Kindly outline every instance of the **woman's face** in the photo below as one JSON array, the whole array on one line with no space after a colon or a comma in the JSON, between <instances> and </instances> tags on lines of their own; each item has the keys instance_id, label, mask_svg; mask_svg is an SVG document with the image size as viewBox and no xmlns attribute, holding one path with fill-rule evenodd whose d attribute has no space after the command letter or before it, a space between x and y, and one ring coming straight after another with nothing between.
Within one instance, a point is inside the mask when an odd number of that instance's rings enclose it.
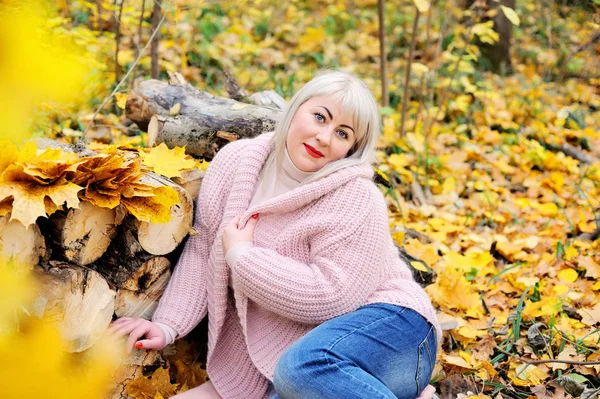
<instances>
[{"instance_id":1,"label":"woman's face","mask_svg":"<svg viewBox=\"0 0 600 399\"><path fill-rule=\"evenodd\" d=\"M319 170L328 163L344 158L356 140L351 116L342 114L341 102L326 96L312 97L299 107L292 120L289 129L286 143L289 154L294 164L301 170L307 172L314 172Z\"/></svg>"}]
</instances>

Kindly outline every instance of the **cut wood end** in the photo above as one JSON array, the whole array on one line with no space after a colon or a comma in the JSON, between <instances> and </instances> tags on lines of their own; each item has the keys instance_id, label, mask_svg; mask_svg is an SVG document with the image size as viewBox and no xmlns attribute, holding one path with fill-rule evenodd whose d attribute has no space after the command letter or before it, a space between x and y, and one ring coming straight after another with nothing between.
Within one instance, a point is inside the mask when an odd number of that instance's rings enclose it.
<instances>
[{"instance_id":1,"label":"cut wood end","mask_svg":"<svg viewBox=\"0 0 600 399\"><path fill-rule=\"evenodd\" d=\"M239 136L237 134L228 132L220 131L219 131L216 133L217 137L224 139L231 142L233 141L237 141L239 138Z\"/></svg>"},{"instance_id":2,"label":"cut wood end","mask_svg":"<svg viewBox=\"0 0 600 399\"><path fill-rule=\"evenodd\" d=\"M159 125L158 119L156 115L153 115L150 120L148 127L148 141L147 146L150 147L154 146L158 135Z\"/></svg>"},{"instance_id":3,"label":"cut wood end","mask_svg":"<svg viewBox=\"0 0 600 399\"><path fill-rule=\"evenodd\" d=\"M172 85L177 85L184 86L188 83L181 73L177 72L167 72L168 74L169 80L169 84Z\"/></svg>"},{"instance_id":4,"label":"cut wood end","mask_svg":"<svg viewBox=\"0 0 600 399\"><path fill-rule=\"evenodd\" d=\"M83 266L93 262L102 256L110 244L116 233L116 211L113 209L107 209L99 207L83 200L80 204L80 209L71 209L62 224L60 244L65 250L65 256L71 261Z\"/></svg>"},{"instance_id":5,"label":"cut wood end","mask_svg":"<svg viewBox=\"0 0 600 399\"><path fill-rule=\"evenodd\" d=\"M180 203L172 206L170 210L171 214L171 220L166 223L157 223L139 222L138 229L138 240L143 249L154 255L164 255L173 251L185 237L188 233L193 221L193 205L192 198L187 191L170 180L153 173L148 173L143 177L154 184L171 186L178 192Z\"/></svg>"},{"instance_id":6,"label":"cut wood end","mask_svg":"<svg viewBox=\"0 0 600 399\"><path fill-rule=\"evenodd\" d=\"M34 224L27 227L17 220L11 220L11 215L9 212L7 215L0 217L0 258L4 261L13 261L28 268L38 264L40 258L44 258L47 254L45 240L38 226Z\"/></svg>"},{"instance_id":7,"label":"cut wood end","mask_svg":"<svg viewBox=\"0 0 600 399\"><path fill-rule=\"evenodd\" d=\"M57 323L64 337L68 340L70 352L80 352L86 350L98 341L111 322L115 307L116 292L112 290L102 276L97 272L66 263L57 262L45 273L41 268L35 269L40 276L42 288L32 310L37 316L47 318Z\"/></svg>"}]
</instances>

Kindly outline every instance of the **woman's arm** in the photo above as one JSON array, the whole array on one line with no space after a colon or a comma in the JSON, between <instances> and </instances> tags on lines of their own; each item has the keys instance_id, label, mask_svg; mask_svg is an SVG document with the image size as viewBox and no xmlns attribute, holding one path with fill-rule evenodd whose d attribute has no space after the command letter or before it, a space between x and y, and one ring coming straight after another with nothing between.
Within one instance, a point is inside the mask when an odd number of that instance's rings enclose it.
<instances>
[{"instance_id":1,"label":"woman's arm","mask_svg":"<svg viewBox=\"0 0 600 399\"><path fill-rule=\"evenodd\" d=\"M389 238L387 211L383 197L380 201L374 201L363 208L368 210L356 223L352 223L352 231L340 231L333 229L325 236L320 236L318 245L311 246L317 251L311 255L312 263L306 264L289 257L284 256L273 250L255 246L245 250L236 257L232 270L232 286L260 305L287 318L304 323L317 324L342 314L352 311L361 306L381 281L383 271L382 262Z\"/></svg>"},{"instance_id":2,"label":"woman's arm","mask_svg":"<svg viewBox=\"0 0 600 399\"><path fill-rule=\"evenodd\" d=\"M210 250L215 232L211 231L209 224L219 218L223 210L224 191L230 188L233 175L232 167L237 164L236 159L240 153L241 146L237 142L227 145L216 155L204 176L197 202L197 206L194 223L194 229L199 233L189 237L168 284L166 289L152 318L153 322L161 323L174 329L178 338L186 335L203 319L207 312L207 268Z\"/></svg>"}]
</instances>

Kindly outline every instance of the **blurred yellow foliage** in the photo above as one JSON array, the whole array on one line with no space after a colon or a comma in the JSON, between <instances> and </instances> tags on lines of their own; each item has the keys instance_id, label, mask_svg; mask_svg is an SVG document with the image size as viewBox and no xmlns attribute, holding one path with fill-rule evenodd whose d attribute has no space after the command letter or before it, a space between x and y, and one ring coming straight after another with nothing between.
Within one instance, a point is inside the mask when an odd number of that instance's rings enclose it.
<instances>
[{"instance_id":1,"label":"blurred yellow foliage","mask_svg":"<svg viewBox=\"0 0 600 399\"><path fill-rule=\"evenodd\" d=\"M45 109L68 105L81 95L81 90L85 85L90 63L86 61L85 52L78 48L73 39L57 27L61 22L53 7L53 2L46 0L1 1L0 4L0 68L0 119L2 123L0 138L19 143L28 136L36 110Z\"/></svg>"},{"instance_id":2,"label":"blurred yellow foliage","mask_svg":"<svg viewBox=\"0 0 600 399\"><path fill-rule=\"evenodd\" d=\"M88 351L81 354L68 353L66 344L56 327L49 322L31 317L26 310L35 296L35 284L28 265L18 265L0 259L0 344L0 385L2 389L1 397L7 399L38 398L103 398L107 392L115 369L120 359L118 353L124 353L123 349L110 340L103 340Z\"/></svg>"}]
</instances>

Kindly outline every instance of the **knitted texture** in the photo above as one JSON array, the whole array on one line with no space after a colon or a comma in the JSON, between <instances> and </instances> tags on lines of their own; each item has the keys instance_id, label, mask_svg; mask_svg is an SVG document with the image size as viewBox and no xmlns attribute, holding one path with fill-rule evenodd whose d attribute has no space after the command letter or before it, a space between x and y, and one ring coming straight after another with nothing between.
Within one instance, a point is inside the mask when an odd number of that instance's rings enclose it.
<instances>
[{"instance_id":1,"label":"knitted texture","mask_svg":"<svg viewBox=\"0 0 600 399\"><path fill-rule=\"evenodd\" d=\"M278 359L288 347L318 324L367 304L381 302L408 307L423 315L435 328L439 340L442 335L433 307L425 292L413 279L409 267L399 257L389 231L387 207L384 197L372 181L373 169L367 164L344 168L320 179L248 208L260 171L271 149L271 132L258 137L230 143L217 154L204 177L199 196L194 225L199 234L189 238L152 320L171 326L180 337L186 335L208 312L209 322L207 372L217 391L225 398L264 398ZM231 271L233 294L228 286L229 272L221 246L221 232L233 217L240 215L239 227L243 228L254 213L260 214L254 233L254 245L237 257Z\"/></svg>"}]
</instances>

